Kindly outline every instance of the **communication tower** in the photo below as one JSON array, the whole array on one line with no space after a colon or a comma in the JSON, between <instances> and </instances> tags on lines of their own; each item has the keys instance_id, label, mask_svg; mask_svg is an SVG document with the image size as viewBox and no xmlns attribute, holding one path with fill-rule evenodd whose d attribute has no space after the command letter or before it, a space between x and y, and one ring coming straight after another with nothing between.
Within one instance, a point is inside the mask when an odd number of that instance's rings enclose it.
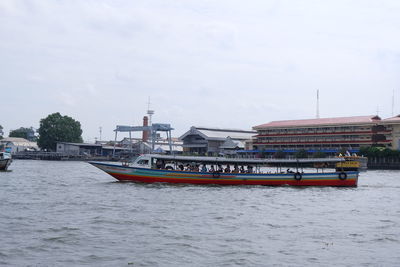
<instances>
[{"instance_id":1,"label":"communication tower","mask_svg":"<svg viewBox=\"0 0 400 267\"><path fill-rule=\"evenodd\" d=\"M153 125L152 124L152 114L153 116L155 112L153 111L155 110L151 110L150 107L151 102L150 101L150 96L148 99L148 104L147 115L149 115L149 126Z\"/></svg>"}]
</instances>

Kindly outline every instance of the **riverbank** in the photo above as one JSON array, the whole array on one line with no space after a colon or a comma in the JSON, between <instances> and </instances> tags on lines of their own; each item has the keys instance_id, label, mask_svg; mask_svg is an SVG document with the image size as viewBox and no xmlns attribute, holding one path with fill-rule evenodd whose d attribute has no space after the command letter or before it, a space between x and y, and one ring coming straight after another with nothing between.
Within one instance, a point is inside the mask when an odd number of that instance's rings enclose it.
<instances>
[{"instance_id":1,"label":"riverbank","mask_svg":"<svg viewBox=\"0 0 400 267\"><path fill-rule=\"evenodd\" d=\"M389 170L400 170L400 158L380 157L370 157L372 158L368 158L368 169L372 169Z\"/></svg>"},{"instance_id":2,"label":"riverbank","mask_svg":"<svg viewBox=\"0 0 400 267\"><path fill-rule=\"evenodd\" d=\"M79 155L69 155L64 153L52 152L24 152L22 153L18 153L13 155L13 159L28 160L42 160L65 161L118 161L122 158L118 157L102 156Z\"/></svg>"}]
</instances>

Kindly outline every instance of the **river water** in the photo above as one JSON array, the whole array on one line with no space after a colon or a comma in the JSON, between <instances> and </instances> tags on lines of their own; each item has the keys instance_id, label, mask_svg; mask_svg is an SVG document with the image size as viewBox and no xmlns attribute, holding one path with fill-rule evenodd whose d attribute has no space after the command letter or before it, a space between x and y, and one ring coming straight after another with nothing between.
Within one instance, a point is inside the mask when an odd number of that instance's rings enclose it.
<instances>
[{"instance_id":1,"label":"river water","mask_svg":"<svg viewBox=\"0 0 400 267\"><path fill-rule=\"evenodd\" d=\"M336 266L400 266L400 171L368 171L361 174L358 188L309 188L249 186L205 186L122 183L85 162L68 162L15 160L10 167L10 172L0 172L0 265L19 266Z\"/></svg>"}]
</instances>

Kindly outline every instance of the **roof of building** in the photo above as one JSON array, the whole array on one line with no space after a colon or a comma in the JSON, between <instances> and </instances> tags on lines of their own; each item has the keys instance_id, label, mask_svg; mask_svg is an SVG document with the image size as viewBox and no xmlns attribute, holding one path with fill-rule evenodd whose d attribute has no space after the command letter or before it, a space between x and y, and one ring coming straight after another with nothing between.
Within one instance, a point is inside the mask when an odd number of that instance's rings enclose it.
<instances>
[{"instance_id":1,"label":"roof of building","mask_svg":"<svg viewBox=\"0 0 400 267\"><path fill-rule=\"evenodd\" d=\"M399 115L389 118L382 120L385 122L400 122L400 113Z\"/></svg>"},{"instance_id":2,"label":"roof of building","mask_svg":"<svg viewBox=\"0 0 400 267\"><path fill-rule=\"evenodd\" d=\"M104 150L114 150L114 149L119 151L124 150L129 150L129 148L119 147L110 146L106 145L103 145L102 148Z\"/></svg>"},{"instance_id":3,"label":"roof of building","mask_svg":"<svg viewBox=\"0 0 400 267\"><path fill-rule=\"evenodd\" d=\"M220 147L222 149L229 149L244 148L245 146L245 141L243 140L233 140L229 137L227 137L225 141Z\"/></svg>"},{"instance_id":4,"label":"roof of building","mask_svg":"<svg viewBox=\"0 0 400 267\"><path fill-rule=\"evenodd\" d=\"M24 138L14 137L8 137L0 140L1 143L12 143L17 146L35 147L37 147L37 143L35 142L30 141Z\"/></svg>"},{"instance_id":5,"label":"roof of building","mask_svg":"<svg viewBox=\"0 0 400 267\"><path fill-rule=\"evenodd\" d=\"M102 147L102 144L85 143L81 143L67 142L57 142L57 144L61 144L70 145L82 147Z\"/></svg>"},{"instance_id":6,"label":"roof of building","mask_svg":"<svg viewBox=\"0 0 400 267\"><path fill-rule=\"evenodd\" d=\"M7 137L0 140L3 140L1 141L10 142L28 142L30 141L24 138L16 137Z\"/></svg>"},{"instance_id":7,"label":"roof of building","mask_svg":"<svg viewBox=\"0 0 400 267\"><path fill-rule=\"evenodd\" d=\"M294 120L274 121L264 124L252 127L256 130L267 128L275 128L298 127L302 127L322 125L332 125L355 124L369 124L381 121L380 117L376 115L371 115L369 116L362 116L344 117L328 118L312 119Z\"/></svg>"},{"instance_id":8,"label":"roof of building","mask_svg":"<svg viewBox=\"0 0 400 267\"><path fill-rule=\"evenodd\" d=\"M169 145L160 145L156 144L154 150L157 152L163 152L170 151L170 149ZM172 150L177 152L181 152L183 151L183 147L180 145L172 145Z\"/></svg>"},{"instance_id":9,"label":"roof of building","mask_svg":"<svg viewBox=\"0 0 400 267\"><path fill-rule=\"evenodd\" d=\"M234 142L231 138L227 137L229 138L226 138L225 142L220 146L220 148L225 149L233 149L237 147L238 147L238 142Z\"/></svg>"},{"instance_id":10,"label":"roof of building","mask_svg":"<svg viewBox=\"0 0 400 267\"><path fill-rule=\"evenodd\" d=\"M170 151L169 145L168 141L164 140L156 140L154 144L154 148L157 152L157 150ZM173 151L183 151L183 142L179 141L175 142L171 142L171 144ZM152 148L152 142L150 141L145 141L147 142L141 141L134 143L134 146L138 146L142 145L150 149Z\"/></svg>"},{"instance_id":11,"label":"roof of building","mask_svg":"<svg viewBox=\"0 0 400 267\"><path fill-rule=\"evenodd\" d=\"M182 135L179 139L183 140L186 136L191 135L199 135L208 140L223 140L230 136L231 139L235 139L244 140L250 139L257 133L254 131L245 130L229 129L214 128L198 127L192 126L189 131Z\"/></svg>"}]
</instances>

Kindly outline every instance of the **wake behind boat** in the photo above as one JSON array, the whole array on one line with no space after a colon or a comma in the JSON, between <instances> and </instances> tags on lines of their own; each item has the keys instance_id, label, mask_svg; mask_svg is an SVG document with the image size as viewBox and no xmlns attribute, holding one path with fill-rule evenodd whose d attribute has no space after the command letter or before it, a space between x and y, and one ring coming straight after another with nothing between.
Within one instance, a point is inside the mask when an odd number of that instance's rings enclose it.
<instances>
[{"instance_id":1,"label":"wake behind boat","mask_svg":"<svg viewBox=\"0 0 400 267\"><path fill-rule=\"evenodd\" d=\"M333 164L345 160L341 158L307 159L246 159L211 157L170 156L164 155L148 154L148 155L139 156L132 164L125 163L115 164L96 162L88 162L107 173L120 181L129 181L145 183L171 183L194 184L237 185L259 185L280 186L284 185L299 186L328 186L351 187L357 186L359 171L337 171L325 172L324 169L318 169L314 172L303 172L303 166L319 163ZM295 166L295 171L288 170L284 173L279 166L283 165ZM263 171L264 167L272 165L278 166L274 172L267 172Z\"/></svg>"}]
</instances>

